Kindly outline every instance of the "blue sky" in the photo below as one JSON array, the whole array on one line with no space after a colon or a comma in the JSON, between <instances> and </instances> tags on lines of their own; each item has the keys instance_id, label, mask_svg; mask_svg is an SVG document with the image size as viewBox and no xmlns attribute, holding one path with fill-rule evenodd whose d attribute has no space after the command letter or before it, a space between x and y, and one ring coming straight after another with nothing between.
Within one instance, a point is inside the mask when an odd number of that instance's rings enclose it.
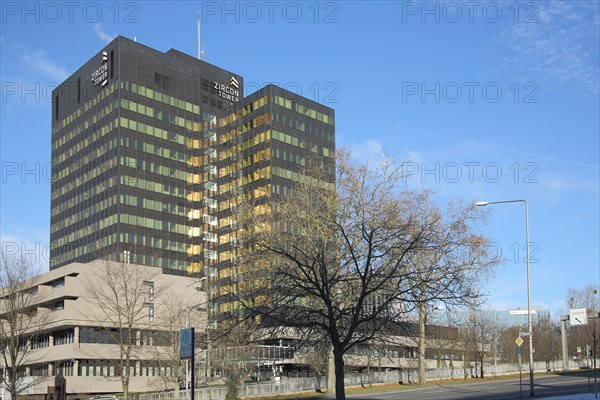
<instances>
[{"instance_id":1,"label":"blue sky","mask_svg":"<svg viewBox=\"0 0 600 400\"><path fill-rule=\"evenodd\" d=\"M363 1L179 2L5 2L1 3L0 58L2 89L0 119L2 168L0 202L0 232L3 244L23 248L46 269L49 232L50 93L53 88L119 34L163 51L173 48L195 55L196 13L202 13L202 37L206 61L243 75L249 92L272 81L336 109L337 144L351 147L357 160L371 159L382 150L405 162L412 175L407 184L434 190L442 201L458 201L528 199L532 250L532 304L550 308L555 314L565 311L564 302L568 288L600 283L599 92L600 5L598 1L458 2ZM489 206L489 224L480 229L491 237L506 262L486 285L489 308L526 306L526 282L524 209L521 204Z\"/></svg>"}]
</instances>

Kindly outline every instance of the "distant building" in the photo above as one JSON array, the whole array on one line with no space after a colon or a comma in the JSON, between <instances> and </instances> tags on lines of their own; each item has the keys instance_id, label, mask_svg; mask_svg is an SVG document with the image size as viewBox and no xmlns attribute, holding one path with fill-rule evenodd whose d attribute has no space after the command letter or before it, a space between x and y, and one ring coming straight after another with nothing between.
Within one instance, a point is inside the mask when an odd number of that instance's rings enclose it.
<instances>
[{"instance_id":1,"label":"distant building","mask_svg":"<svg viewBox=\"0 0 600 400\"><path fill-rule=\"evenodd\" d=\"M433 324L446 325L453 325L462 324L470 319L473 315L496 323L500 326L506 327L517 326L526 327L528 324L527 311L527 307L523 308L513 309L485 310L456 310L448 311L444 309L436 309L430 317L429 322ZM532 324L536 324L541 319L551 319L551 311L538 307L531 307Z\"/></svg>"},{"instance_id":2,"label":"distant building","mask_svg":"<svg viewBox=\"0 0 600 400\"><path fill-rule=\"evenodd\" d=\"M65 377L67 394L102 393L122 392L119 367L119 348L110 332L114 325L107 321L102 311L87 290L90 284L105 276L103 271L108 268L106 262L98 261L91 264L72 263L44 274L33 281L28 289L38 302L34 314L48 313L49 321L42 326L42 335L39 331L34 340L28 340L21 345L31 348L18 373L24 381L37 382L43 377L48 377L21 394L38 394L47 393L48 386L52 386L56 376ZM198 280L164 274L157 269L152 281L145 281L142 290L146 291L139 319L133 327L136 343L134 350L134 369L131 373L130 390L134 392L165 389L164 381L159 376L168 376L173 373L171 365L157 360L157 352L167 352L171 345L167 331L184 327L170 325L174 312L182 312L205 301L205 294L197 290ZM181 310L169 308L167 302L176 297L182 299ZM152 268L139 265L117 265L118 268Z\"/></svg>"}]
</instances>

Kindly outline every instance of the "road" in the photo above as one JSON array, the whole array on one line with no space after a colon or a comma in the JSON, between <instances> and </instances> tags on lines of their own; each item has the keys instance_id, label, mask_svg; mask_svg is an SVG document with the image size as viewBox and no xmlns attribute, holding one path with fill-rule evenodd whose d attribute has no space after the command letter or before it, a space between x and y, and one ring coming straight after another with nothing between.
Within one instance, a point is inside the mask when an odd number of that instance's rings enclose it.
<instances>
[{"instance_id":1,"label":"road","mask_svg":"<svg viewBox=\"0 0 600 400\"><path fill-rule=\"evenodd\" d=\"M347 395L347 399L358 400L394 400L399 399L422 400L447 400L482 399L491 400L514 399L520 398L519 380L508 380L488 381L480 383L458 384L441 384L424 388L407 389L383 393L359 394ZM551 375L535 376L535 397L537 398L589 392L587 373L572 373L563 375ZM524 399L529 397L529 380L524 375L522 391ZM593 389L593 375L591 381Z\"/></svg>"}]
</instances>

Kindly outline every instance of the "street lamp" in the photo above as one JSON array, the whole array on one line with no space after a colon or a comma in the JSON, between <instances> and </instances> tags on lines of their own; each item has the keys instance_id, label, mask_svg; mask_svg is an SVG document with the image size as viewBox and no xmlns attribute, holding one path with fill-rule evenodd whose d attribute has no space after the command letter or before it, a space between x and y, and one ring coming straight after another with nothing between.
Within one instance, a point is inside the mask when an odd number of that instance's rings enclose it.
<instances>
[{"instance_id":1,"label":"street lamp","mask_svg":"<svg viewBox=\"0 0 600 400\"><path fill-rule=\"evenodd\" d=\"M505 201L496 201L492 202L484 201L480 201L475 203L476 206L485 206L495 204L513 203L520 202L524 203L525 207L526 237L526 241L527 273L527 300L528 322L529 344L529 361L530 383L530 396L534 397L534 379L533 356L533 347L531 307L531 288L530 265L529 227L528 220L528 204L526 200L507 200Z\"/></svg>"}]
</instances>

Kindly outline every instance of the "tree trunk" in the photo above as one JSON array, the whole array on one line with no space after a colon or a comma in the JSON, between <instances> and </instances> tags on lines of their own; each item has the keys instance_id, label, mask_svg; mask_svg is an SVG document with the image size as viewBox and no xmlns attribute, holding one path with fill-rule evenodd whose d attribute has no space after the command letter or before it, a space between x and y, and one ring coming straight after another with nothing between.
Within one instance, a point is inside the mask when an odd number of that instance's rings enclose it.
<instances>
[{"instance_id":1,"label":"tree trunk","mask_svg":"<svg viewBox=\"0 0 600 400\"><path fill-rule=\"evenodd\" d=\"M16 369L17 368L13 367L9 369L10 381L10 386L9 390L11 395L11 400L13 400L17 399L17 392L16 381L17 383ZM12 364L15 365L15 363Z\"/></svg>"},{"instance_id":2,"label":"tree trunk","mask_svg":"<svg viewBox=\"0 0 600 400\"><path fill-rule=\"evenodd\" d=\"M328 355L327 381L327 393L335 395L335 377L336 379L335 370L335 363L333 351L333 346L330 346L330 349Z\"/></svg>"},{"instance_id":3,"label":"tree trunk","mask_svg":"<svg viewBox=\"0 0 600 400\"><path fill-rule=\"evenodd\" d=\"M418 350L418 370L419 368L418 376L419 384L423 386L426 382L425 367L425 353L426 349L425 336L425 309L424 311L425 306L423 302L420 302L418 307L419 315L419 327Z\"/></svg>"},{"instance_id":4,"label":"tree trunk","mask_svg":"<svg viewBox=\"0 0 600 400\"><path fill-rule=\"evenodd\" d=\"M335 395L336 400L345 400L344 374L345 370L343 356L341 349L333 345L334 358L335 366L335 388L336 392Z\"/></svg>"},{"instance_id":5,"label":"tree trunk","mask_svg":"<svg viewBox=\"0 0 600 400\"><path fill-rule=\"evenodd\" d=\"M129 388L130 368L130 363L125 362L125 368L122 368L122 381L123 396L123 400L128 400ZM124 374L123 372L124 370L125 372Z\"/></svg>"},{"instance_id":6,"label":"tree trunk","mask_svg":"<svg viewBox=\"0 0 600 400\"><path fill-rule=\"evenodd\" d=\"M17 375L17 367L14 366L17 365L17 357L11 354L10 361L12 366L8 371L10 383L9 387L10 395L11 400L16 400L18 392L17 387L17 382L18 378ZM15 353L12 354L16 354L16 351Z\"/></svg>"},{"instance_id":7,"label":"tree trunk","mask_svg":"<svg viewBox=\"0 0 600 400\"><path fill-rule=\"evenodd\" d=\"M483 359L484 357L483 354L480 360L480 372L482 373L480 373L482 380L484 377L484 361Z\"/></svg>"}]
</instances>

